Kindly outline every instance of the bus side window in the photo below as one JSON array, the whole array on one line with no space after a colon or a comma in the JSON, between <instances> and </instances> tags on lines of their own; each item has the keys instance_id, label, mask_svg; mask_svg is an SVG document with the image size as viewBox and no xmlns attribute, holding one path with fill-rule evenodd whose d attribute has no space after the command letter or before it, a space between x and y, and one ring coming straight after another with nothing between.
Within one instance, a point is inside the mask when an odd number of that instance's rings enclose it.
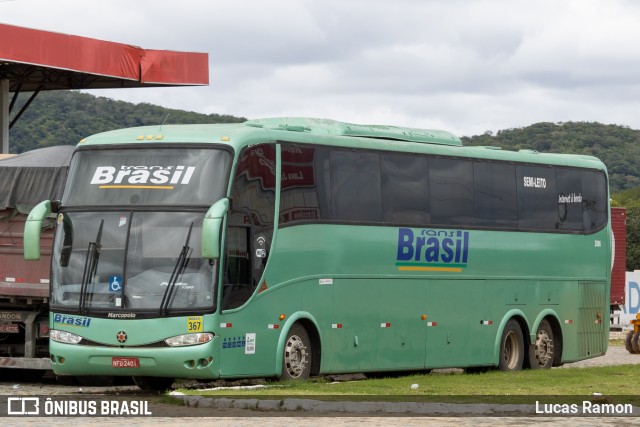
<instances>
[{"instance_id":1,"label":"bus side window","mask_svg":"<svg viewBox=\"0 0 640 427\"><path fill-rule=\"evenodd\" d=\"M228 216L225 247L224 266L224 277L222 301L222 310L241 307L255 291L262 276L270 250L273 232L273 222L275 206L275 146L265 144L246 148L240 155L235 177L233 182L231 195L233 207Z\"/></svg>"},{"instance_id":2,"label":"bus side window","mask_svg":"<svg viewBox=\"0 0 640 427\"><path fill-rule=\"evenodd\" d=\"M242 305L250 297L251 291L249 286L250 280L249 249L249 227L229 226L227 230L225 249L225 272L223 286L223 293L222 308L227 309L236 308Z\"/></svg>"}]
</instances>

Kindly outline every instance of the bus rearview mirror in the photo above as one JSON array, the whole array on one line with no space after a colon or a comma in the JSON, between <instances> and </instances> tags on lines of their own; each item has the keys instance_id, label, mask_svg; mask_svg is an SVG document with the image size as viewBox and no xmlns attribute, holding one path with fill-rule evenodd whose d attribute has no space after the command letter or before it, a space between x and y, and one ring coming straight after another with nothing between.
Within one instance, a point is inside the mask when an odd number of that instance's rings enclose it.
<instances>
[{"instance_id":1,"label":"bus rearview mirror","mask_svg":"<svg viewBox=\"0 0 640 427\"><path fill-rule=\"evenodd\" d=\"M202 258L209 259L216 259L220 257L220 243L221 229L224 216L229 210L229 198L224 198L219 200L211 206L204 217L202 229L201 254Z\"/></svg>"},{"instance_id":2,"label":"bus rearview mirror","mask_svg":"<svg viewBox=\"0 0 640 427\"><path fill-rule=\"evenodd\" d=\"M40 251L41 229L44 221L51 213L51 202L47 200L38 204L31 210L25 223L24 236L24 260L40 260Z\"/></svg>"}]
</instances>

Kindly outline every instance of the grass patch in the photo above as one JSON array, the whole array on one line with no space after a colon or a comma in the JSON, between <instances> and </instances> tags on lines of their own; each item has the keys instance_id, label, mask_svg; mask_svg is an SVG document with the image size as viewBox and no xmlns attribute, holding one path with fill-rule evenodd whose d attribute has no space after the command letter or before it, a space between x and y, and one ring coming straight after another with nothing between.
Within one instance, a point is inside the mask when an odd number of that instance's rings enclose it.
<instances>
[{"instance_id":1,"label":"grass patch","mask_svg":"<svg viewBox=\"0 0 640 427\"><path fill-rule=\"evenodd\" d=\"M622 365L618 366L573 369L529 370L508 373L497 371L491 371L480 374L464 374L460 372L435 373L392 378L372 379L331 383L323 377L301 382L278 382L268 383L266 388L247 390L235 390L231 389L214 391L179 389L183 393L205 396L259 398L309 397L326 400L373 401L425 401L442 402L531 403L531 397L543 397L550 398L556 395L563 402L567 402L567 396L575 396L577 403L584 397L594 398L594 393L609 396L623 397L625 402L640 405L640 384L637 365Z\"/></svg>"}]
</instances>

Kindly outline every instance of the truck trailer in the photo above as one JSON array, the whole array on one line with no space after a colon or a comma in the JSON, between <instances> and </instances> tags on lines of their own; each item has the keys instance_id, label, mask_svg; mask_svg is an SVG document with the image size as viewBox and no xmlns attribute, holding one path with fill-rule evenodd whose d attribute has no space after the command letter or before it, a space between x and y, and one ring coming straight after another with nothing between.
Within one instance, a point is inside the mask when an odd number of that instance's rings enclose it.
<instances>
[{"instance_id":1,"label":"truck trailer","mask_svg":"<svg viewBox=\"0 0 640 427\"><path fill-rule=\"evenodd\" d=\"M32 207L44 198L55 200L61 199L73 146L57 146L38 149L14 156L4 156L0 160L0 369L22 369L30 371L31 376L43 373L50 369L49 348L49 286L51 245L55 228L55 218L48 218L41 232L41 248L42 258L38 261L25 261L23 255L23 239L24 223Z\"/></svg>"}]
</instances>

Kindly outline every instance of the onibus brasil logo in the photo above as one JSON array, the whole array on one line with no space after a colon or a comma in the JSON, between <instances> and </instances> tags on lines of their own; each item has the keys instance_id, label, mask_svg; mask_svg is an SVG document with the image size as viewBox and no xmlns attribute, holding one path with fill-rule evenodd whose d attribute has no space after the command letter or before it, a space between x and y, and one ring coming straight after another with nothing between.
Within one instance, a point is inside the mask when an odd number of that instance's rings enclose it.
<instances>
[{"instance_id":1,"label":"onibus brasil logo","mask_svg":"<svg viewBox=\"0 0 640 427\"><path fill-rule=\"evenodd\" d=\"M425 271L448 272L460 272L467 266L469 250L469 232L460 230L450 230L424 229L416 230L408 228L399 228L398 233L397 258L396 265L399 271Z\"/></svg>"}]
</instances>

